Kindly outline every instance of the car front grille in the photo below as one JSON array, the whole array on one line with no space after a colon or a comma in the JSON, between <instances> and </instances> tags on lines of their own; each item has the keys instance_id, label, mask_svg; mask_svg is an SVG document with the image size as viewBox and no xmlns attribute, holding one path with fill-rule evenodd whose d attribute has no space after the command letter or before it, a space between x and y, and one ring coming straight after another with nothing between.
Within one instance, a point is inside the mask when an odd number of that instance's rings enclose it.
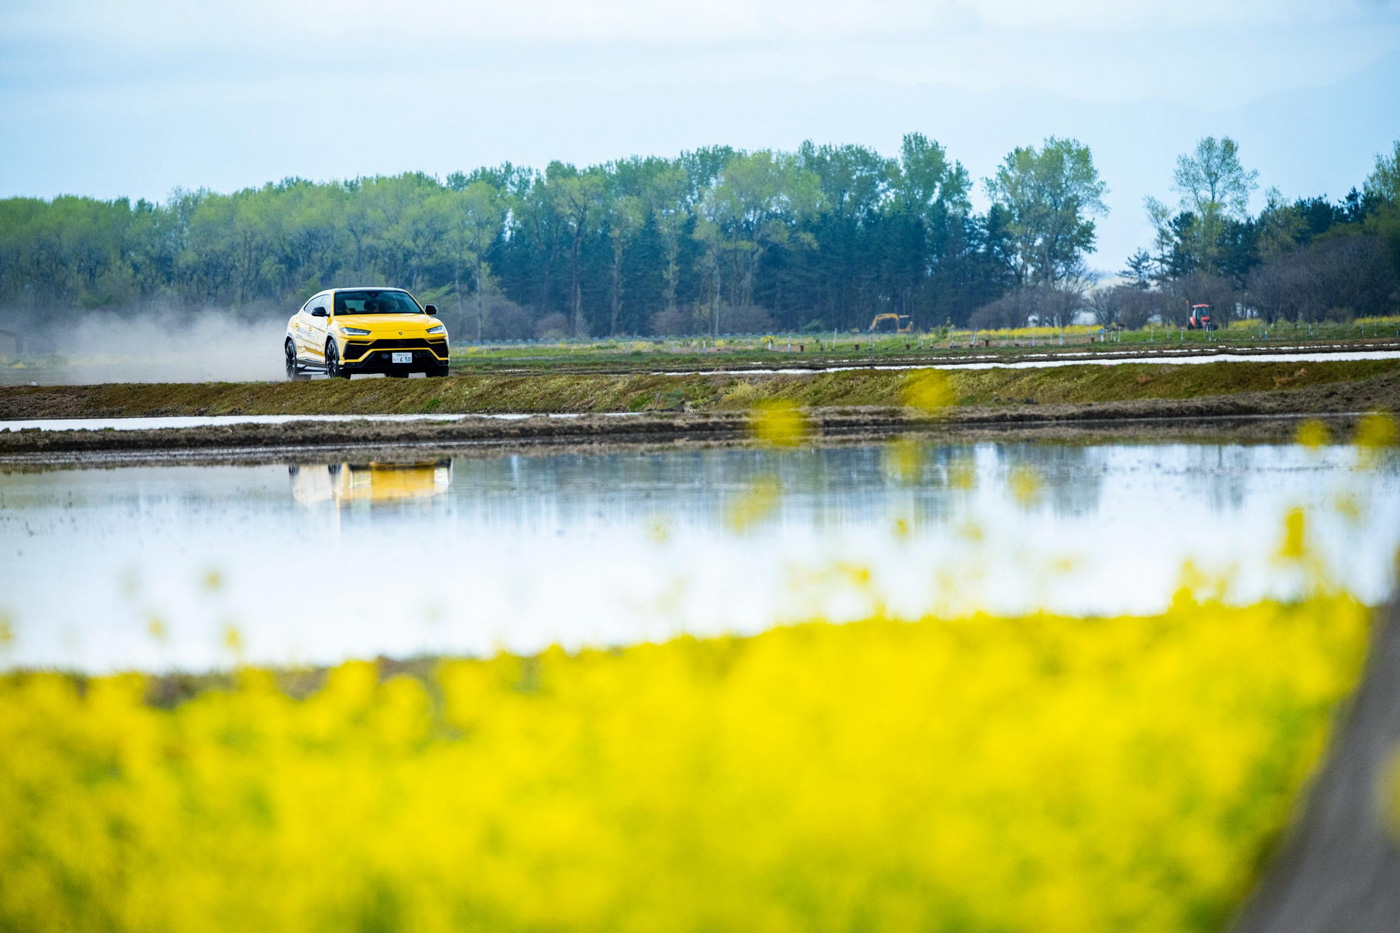
<instances>
[{"instance_id":1,"label":"car front grille","mask_svg":"<svg viewBox=\"0 0 1400 933\"><path fill-rule=\"evenodd\" d=\"M443 359L448 356L447 340L428 340L419 338L417 339L386 339L370 341L353 341L346 344L344 357L346 361L358 360L368 353L387 350L430 350Z\"/></svg>"}]
</instances>

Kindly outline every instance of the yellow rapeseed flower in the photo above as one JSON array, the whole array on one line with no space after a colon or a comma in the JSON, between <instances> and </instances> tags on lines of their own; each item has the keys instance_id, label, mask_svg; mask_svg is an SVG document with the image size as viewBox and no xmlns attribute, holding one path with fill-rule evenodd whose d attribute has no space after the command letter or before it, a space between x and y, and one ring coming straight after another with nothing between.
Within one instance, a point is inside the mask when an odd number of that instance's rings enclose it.
<instances>
[{"instance_id":1,"label":"yellow rapeseed flower","mask_svg":"<svg viewBox=\"0 0 1400 933\"><path fill-rule=\"evenodd\" d=\"M765 476L757 479L750 484L744 492L729 502L725 511L726 524L734 532L743 533L756 524L768 518L776 512L781 502L781 486L776 478Z\"/></svg>"},{"instance_id":2,"label":"yellow rapeseed flower","mask_svg":"<svg viewBox=\"0 0 1400 933\"><path fill-rule=\"evenodd\" d=\"M222 646L236 654L240 654L243 652L245 645L243 636L239 628L235 624L230 623L223 626L221 637Z\"/></svg>"},{"instance_id":3,"label":"yellow rapeseed flower","mask_svg":"<svg viewBox=\"0 0 1400 933\"><path fill-rule=\"evenodd\" d=\"M901 482L912 483L920 479L924 446L918 437L911 435L904 435L890 441L884 448L884 459L888 470L896 476Z\"/></svg>"},{"instance_id":4,"label":"yellow rapeseed flower","mask_svg":"<svg viewBox=\"0 0 1400 933\"><path fill-rule=\"evenodd\" d=\"M1355 435L1355 443L1360 451L1362 464L1366 466L1374 465L1384 450L1397 445L1397 427L1395 419L1390 413L1377 411L1363 416L1358 423Z\"/></svg>"},{"instance_id":5,"label":"yellow rapeseed flower","mask_svg":"<svg viewBox=\"0 0 1400 933\"><path fill-rule=\"evenodd\" d=\"M1326 424L1316 419L1311 419L1302 423L1297 430L1295 437L1296 442L1309 449L1318 449L1328 444L1331 439L1331 433Z\"/></svg>"},{"instance_id":6,"label":"yellow rapeseed flower","mask_svg":"<svg viewBox=\"0 0 1400 933\"><path fill-rule=\"evenodd\" d=\"M1391 754L1388 766L1384 771L1379 795L1389 830L1396 841L1400 843L1400 747Z\"/></svg>"},{"instance_id":7,"label":"yellow rapeseed flower","mask_svg":"<svg viewBox=\"0 0 1400 933\"><path fill-rule=\"evenodd\" d=\"M1361 500L1353 493L1344 491L1337 494L1334 500L1334 511L1348 522L1353 524L1358 523L1362 520L1363 512Z\"/></svg>"},{"instance_id":8,"label":"yellow rapeseed flower","mask_svg":"<svg viewBox=\"0 0 1400 933\"><path fill-rule=\"evenodd\" d=\"M769 400L756 405L751 426L755 438L766 444L778 447L794 447L804 442L810 432L810 423L806 414L794 403L784 400Z\"/></svg>"},{"instance_id":9,"label":"yellow rapeseed flower","mask_svg":"<svg viewBox=\"0 0 1400 933\"><path fill-rule=\"evenodd\" d=\"M1227 917L1258 877L1257 853L1281 832L1326 743L1329 720L1361 671L1371 614L1349 598L1316 595L1301 603L1236 607L1191 600L1157 616L1083 620L1047 615L792 625L750 637L688 638L621 649L445 661L427 677L386 676L368 661L340 665L304 700L283 694L272 671L253 670L168 708L150 704L161 692L140 675L78 679L47 673L0 673L0 928L33 931L174 929L205 932L370 929L454 930L949 929L1086 933L1108 929L1200 930L1203 917ZM870 583L870 568L849 563L831 571L856 588Z\"/></svg>"},{"instance_id":10,"label":"yellow rapeseed flower","mask_svg":"<svg viewBox=\"0 0 1400 933\"><path fill-rule=\"evenodd\" d=\"M976 487L976 472L975 465L971 457L961 456L950 461L947 468L948 482L952 488L968 492Z\"/></svg>"},{"instance_id":11,"label":"yellow rapeseed flower","mask_svg":"<svg viewBox=\"0 0 1400 933\"><path fill-rule=\"evenodd\" d=\"M1039 500L1042 492L1042 482L1039 475L1033 467L1027 464L1017 464L1011 470L1008 476L1008 486L1018 504L1024 507L1034 506Z\"/></svg>"},{"instance_id":12,"label":"yellow rapeseed flower","mask_svg":"<svg viewBox=\"0 0 1400 933\"><path fill-rule=\"evenodd\" d=\"M904 380L903 399L906 406L916 409L928 415L937 415L956 404L956 394L950 379L945 372L935 369L922 369L909 374Z\"/></svg>"},{"instance_id":13,"label":"yellow rapeseed flower","mask_svg":"<svg viewBox=\"0 0 1400 933\"><path fill-rule=\"evenodd\" d=\"M1299 561L1308 554L1306 538L1306 516L1303 508L1295 507L1286 512L1284 523L1284 536L1275 557L1281 560Z\"/></svg>"}]
</instances>

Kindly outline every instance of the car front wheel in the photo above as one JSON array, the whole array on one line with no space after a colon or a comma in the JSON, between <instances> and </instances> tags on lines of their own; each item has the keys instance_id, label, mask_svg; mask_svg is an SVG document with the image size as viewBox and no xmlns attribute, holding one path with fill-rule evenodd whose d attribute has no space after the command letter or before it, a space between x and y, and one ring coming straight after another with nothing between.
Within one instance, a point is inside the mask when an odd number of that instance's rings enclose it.
<instances>
[{"instance_id":1,"label":"car front wheel","mask_svg":"<svg viewBox=\"0 0 1400 933\"><path fill-rule=\"evenodd\" d=\"M341 366L338 355L338 351L334 340L327 342L325 354L326 366L326 373L332 378L343 378L348 379L351 374Z\"/></svg>"}]
</instances>

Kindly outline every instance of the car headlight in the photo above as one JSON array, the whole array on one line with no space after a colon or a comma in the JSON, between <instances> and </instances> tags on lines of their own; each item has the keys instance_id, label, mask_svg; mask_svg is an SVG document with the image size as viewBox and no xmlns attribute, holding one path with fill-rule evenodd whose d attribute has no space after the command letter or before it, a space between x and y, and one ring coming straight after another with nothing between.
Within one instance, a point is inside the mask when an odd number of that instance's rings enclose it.
<instances>
[{"instance_id":1,"label":"car headlight","mask_svg":"<svg viewBox=\"0 0 1400 933\"><path fill-rule=\"evenodd\" d=\"M446 331L445 325L439 324L428 329L426 332L429 335L444 334Z\"/></svg>"},{"instance_id":2,"label":"car headlight","mask_svg":"<svg viewBox=\"0 0 1400 933\"><path fill-rule=\"evenodd\" d=\"M347 336L368 336L371 332L370 330L345 326L341 326L341 332Z\"/></svg>"}]
</instances>

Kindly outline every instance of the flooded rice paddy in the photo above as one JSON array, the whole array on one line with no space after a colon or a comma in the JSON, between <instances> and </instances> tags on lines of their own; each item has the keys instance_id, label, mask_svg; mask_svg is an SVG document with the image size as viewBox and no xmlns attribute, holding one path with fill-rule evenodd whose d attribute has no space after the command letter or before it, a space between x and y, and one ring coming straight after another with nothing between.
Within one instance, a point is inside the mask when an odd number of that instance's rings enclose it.
<instances>
[{"instance_id":1,"label":"flooded rice paddy","mask_svg":"<svg viewBox=\"0 0 1400 933\"><path fill-rule=\"evenodd\" d=\"M1198 445L998 445L908 447L896 445L788 450L737 449L518 456L419 463L139 467L0 474L0 614L13 636L0 650L0 664L85 669L204 669L237 663L328 663L351 657L532 652L557 642L570 648L664 639L680 633L754 632L786 621L1033 610L1095 615L1157 612L1170 602L1188 561L1231 603L1290 593L1305 584L1299 569L1276 561L1287 510L1304 507L1307 533L1330 578L1370 603L1389 593L1400 532L1400 469L1394 456L1363 470L1349 447Z\"/></svg>"},{"instance_id":2,"label":"flooded rice paddy","mask_svg":"<svg viewBox=\"0 0 1400 933\"><path fill-rule=\"evenodd\" d=\"M1287 348L1270 348L1264 351L1244 352L1202 352L1200 348L1184 349L1145 349L1138 347L1121 355L1086 352L1063 352L1035 354L1008 360L984 357L960 362L946 359L935 359L926 363L866 364L824 366L820 367L798 366L768 368L716 369L715 374L784 375L807 375L820 373L868 370L881 371L898 371L931 368L950 370L1039 369L1083 365L1110 366L1133 363L1205 364L1223 362L1345 362L1400 359L1400 350L1390 349L1359 350ZM660 371L653 374L672 376L688 375L689 371Z\"/></svg>"}]
</instances>

